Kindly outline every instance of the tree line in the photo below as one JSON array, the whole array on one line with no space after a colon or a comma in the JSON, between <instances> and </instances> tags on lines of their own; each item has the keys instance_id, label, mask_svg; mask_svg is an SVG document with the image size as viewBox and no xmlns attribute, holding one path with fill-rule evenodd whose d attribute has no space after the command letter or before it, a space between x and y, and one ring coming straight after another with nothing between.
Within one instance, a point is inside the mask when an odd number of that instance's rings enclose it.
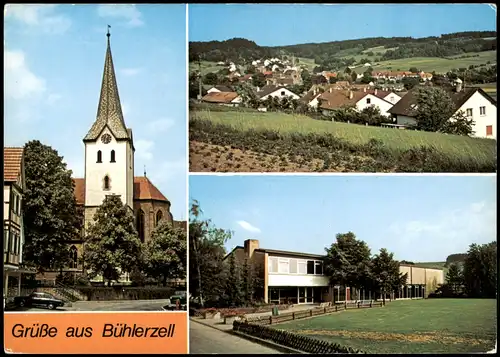
<instances>
[{"instance_id":1,"label":"tree line","mask_svg":"<svg viewBox=\"0 0 500 357\"><path fill-rule=\"evenodd\" d=\"M23 262L28 267L34 268L37 272L56 271L60 273L57 279L80 284L89 284L89 279L102 276L106 282L119 281L121 273L129 273L131 279L136 285L153 284L165 284L170 279L184 279L186 275L186 234L182 229L174 227L164 220L160 221L152 233L150 241L144 243L140 241L134 222L134 217L128 206L124 205L118 196L107 196L96 211L94 218L82 237L84 214L82 207L77 205L71 171L55 149L34 139L25 145L25 181L26 185L23 195L23 220L25 235L25 243L23 251ZM70 246L81 242L85 245L84 254L78 258L78 263L83 265L85 269L77 278L62 275L65 269L74 263Z\"/></svg>"},{"instance_id":2,"label":"tree line","mask_svg":"<svg viewBox=\"0 0 500 357\"><path fill-rule=\"evenodd\" d=\"M389 50L382 54L366 53L374 61L414 57L445 57L463 53L496 50L496 39L488 39L496 36L496 31L468 31L421 38L403 37L393 37L389 38L381 37L318 43L312 43L283 46L268 47L258 45L253 41L240 38L229 39L225 41L189 42L189 60L194 61L201 59L208 61L230 61L244 63L257 59L286 56L310 58L314 59L316 64L331 69L336 69L351 65L357 62L351 57L360 54L370 48L382 46L386 48L398 48L394 50ZM345 52L345 55L338 55Z\"/></svg>"},{"instance_id":3,"label":"tree line","mask_svg":"<svg viewBox=\"0 0 500 357\"><path fill-rule=\"evenodd\" d=\"M450 262L445 284L439 288L436 295L440 295L444 297L459 297L482 298L496 298L498 286L497 279L497 241L486 244L470 244L467 254L459 254L448 257L447 262Z\"/></svg>"}]
</instances>

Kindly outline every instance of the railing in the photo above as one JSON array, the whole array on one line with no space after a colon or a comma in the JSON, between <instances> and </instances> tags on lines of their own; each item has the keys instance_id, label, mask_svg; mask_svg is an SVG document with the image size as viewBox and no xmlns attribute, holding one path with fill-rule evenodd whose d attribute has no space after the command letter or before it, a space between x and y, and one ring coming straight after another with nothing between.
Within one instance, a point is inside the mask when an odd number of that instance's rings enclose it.
<instances>
[{"instance_id":1,"label":"railing","mask_svg":"<svg viewBox=\"0 0 500 357\"><path fill-rule=\"evenodd\" d=\"M246 319L247 322L262 325L269 325L300 319L331 313L352 309L364 308L381 307L384 305L382 301L360 301L358 302L339 304L333 306L327 307L317 307L312 309L283 314L276 316L270 316L251 318Z\"/></svg>"}]
</instances>

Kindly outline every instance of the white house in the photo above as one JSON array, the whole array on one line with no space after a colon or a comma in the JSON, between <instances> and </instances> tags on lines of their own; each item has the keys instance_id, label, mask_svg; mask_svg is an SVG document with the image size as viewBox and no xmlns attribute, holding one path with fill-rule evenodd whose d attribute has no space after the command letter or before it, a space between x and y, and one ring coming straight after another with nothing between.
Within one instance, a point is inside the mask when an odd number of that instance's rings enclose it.
<instances>
[{"instance_id":1,"label":"white house","mask_svg":"<svg viewBox=\"0 0 500 357\"><path fill-rule=\"evenodd\" d=\"M372 90L355 91L349 90L335 90L331 88L316 99L319 101L319 107L325 115L329 115L333 111L342 107L351 106L355 108L359 111L372 106L377 107L382 115L386 116L390 116L389 110L392 108L393 104L384 99L389 93L384 91Z\"/></svg>"},{"instance_id":2,"label":"white house","mask_svg":"<svg viewBox=\"0 0 500 357\"><path fill-rule=\"evenodd\" d=\"M290 97L293 99L300 99L300 96L291 91L283 86L275 86L269 85L271 86L265 86L256 94L259 96L260 100L265 100L269 97L276 97L280 98L285 97Z\"/></svg>"},{"instance_id":3,"label":"white house","mask_svg":"<svg viewBox=\"0 0 500 357\"><path fill-rule=\"evenodd\" d=\"M205 95L202 99L203 102L215 104L235 107L240 105L243 99L235 92L212 92Z\"/></svg>"},{"instance_id":4,"label":"white house","mask_svg":"<svg viewBox=\"0 0 500 357\"><path fill-rule=\"evenodd\" d=\"M321 95L323 93L316 89L315 89L308 91L300 100L307 105L312 108L317 108L319 104L319 100L318 99Z\"/></svg>"},{"instance_id":5,"label":"white house","mask_svg":"<svg viewBox=\"0 0 500 357\"><path fill-rule=\"evenodd\" d=\"M497 114L496 101L480 88L468 88L462 89L461 81L456 84L455 92L449 92L456 109L454 116L458 111L463 111L467 117L472 118L474 122L472 129L474 132L473 136L476 137L496 139L496 130ZM397 124L410 126L416 124L415 116L415 112L417 108L416 101L416 96L414 90L411 90L398 102L388 112L395 117Z\"/></svg>"}]
</instances>

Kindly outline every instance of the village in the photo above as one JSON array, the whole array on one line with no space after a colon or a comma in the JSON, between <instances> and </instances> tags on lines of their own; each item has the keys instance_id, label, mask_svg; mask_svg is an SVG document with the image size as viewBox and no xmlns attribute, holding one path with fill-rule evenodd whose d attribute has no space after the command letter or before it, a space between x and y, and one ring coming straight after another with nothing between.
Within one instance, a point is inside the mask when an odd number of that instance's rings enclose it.
<instances>
[{"instance_id":1,"label":"village","mask_svg":"<svg viewBox=\"0 0 500 357\"><path fill-rule=\"evenodd\" d=\"M238 65L230 61L216 63L219 71L206 73L203 77L201 68L190 75L197 77L197 99L203 103L235 107L252 107L262 112L275 111L291 112L311 115L317 119L339 121L339 114L344 112L369 114L370 119L360 122L348 118L345 122L401 129L413 129L416 125L417 99L416 90L423 87L440 87L446 90L453 103L455 114L461 113L472 124L470 136L496 139L496 99L478 86L468 86L459 76L425 72L413 67L408 70L400 70L374 71L371 63L366 62L346 67L344 71L324 71L312 73L294 57L271 58L248 61L246 65Z\"/></svg>"}]
</instances>

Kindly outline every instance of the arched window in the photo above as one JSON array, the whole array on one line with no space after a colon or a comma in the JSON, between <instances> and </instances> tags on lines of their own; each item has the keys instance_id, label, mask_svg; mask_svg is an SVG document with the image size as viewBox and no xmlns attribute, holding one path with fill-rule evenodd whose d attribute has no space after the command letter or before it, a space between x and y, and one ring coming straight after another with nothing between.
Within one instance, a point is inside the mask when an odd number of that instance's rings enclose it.
<instances>
[{"instance_id":1,"label":"arched window","mask_svg":"<svg viewBox=\"0 0 500 357\"><path fill-rule=\"evenodd\" d=\"M73 245L70 249L70 268L77 268L78 264L78 251L76 247L74 246Z\"/></svg>"},{"instance_id":2,"label":"arched window","mask_svg":"<svg viewBox=\"0 0 500 357\"><path fill-rule=\"evenodd\" d=\"M162 219L163 215L162 211L160 210L159 210L156 215L156 226L158 226L158 225Z\"/></svg>"},{"instance_id":3,"label":"arched window","mask_svg":"<svg viewBox=\"0 0 500 357\"><path fill-rule=\"evenodd\" d=\"M102 153L100 149L97 153L97 163L102 163Z\"/></svg>"},{"instance_id":4,"label":"arched window","mask_svg":"<svg viewBox=\"0 0 500 357\"><path fill-rule=\"evenodd\" d=\"M145 214L143 210L141 209L139 209L137 216L137 229L139 237L142 243L143 241L144 243L145 231L144 233Z\"/></svg>"},{"instance_id":5,"label":"arched window","mask_svg":"<svg viewBox=\"0 0 500 357\"><path fill-rule=\"evenodd\" d=\"M110 162L114 163L115 161L116 163L115 158L115 151L113 150L111 150L111 158Z\"/></svg>"},{"instance_id":6,"label":"arched window","mask_svg":"<svg viewBox=\"0 0 500 357\"><path fill-rule=\"evenodd\" d=\"M109 190L110 188L110 180L109 176L106 175L104 178L104 190Z\"/></svg>"}]
</instances>

